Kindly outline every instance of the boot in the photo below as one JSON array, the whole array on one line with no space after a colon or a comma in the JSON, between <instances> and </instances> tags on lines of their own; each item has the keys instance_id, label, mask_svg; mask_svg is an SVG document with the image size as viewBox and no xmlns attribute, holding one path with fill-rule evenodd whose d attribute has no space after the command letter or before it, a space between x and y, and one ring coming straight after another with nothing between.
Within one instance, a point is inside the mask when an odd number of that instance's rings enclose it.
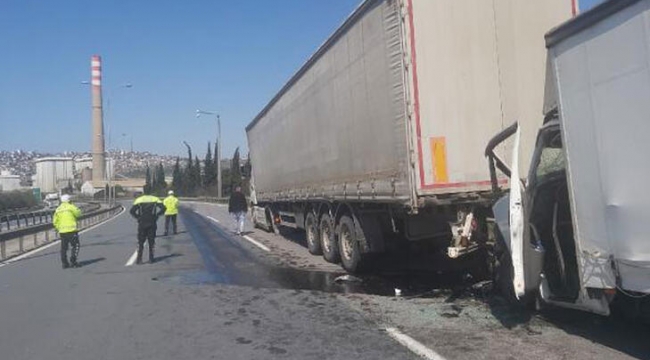
<instances>
[{"instance_id":1,"label":"boot","mask_svg":"<svg viewBox=\"0 0 650 360\"><path fill-rule=\"evenodd\" d=\"M142 249L138 249L136 260L136 264L138 265L142 264Z\"/></svg>"}]
</instances>

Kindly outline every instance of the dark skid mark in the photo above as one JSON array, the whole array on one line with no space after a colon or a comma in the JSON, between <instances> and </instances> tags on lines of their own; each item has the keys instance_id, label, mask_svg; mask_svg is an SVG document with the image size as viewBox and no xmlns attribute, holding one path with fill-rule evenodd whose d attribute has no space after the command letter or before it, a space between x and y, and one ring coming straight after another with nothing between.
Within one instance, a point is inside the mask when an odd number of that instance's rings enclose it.
<instances>
[{"instance_id":1,"label":"dark skid mark","mask_svg":"<svg viewBox=\"0 0 650 360\"><path fill-rule=\"evenodd\" d=\"M389 296L394 296L396 288L401 290L401 296L407 296L428 294L434 296L449 296L452 284L458 284L460 276L447 274L443 276L428 272L419 273L413 272L399 272L388 274L361 276L357 279L345 280L336 279L346 274L343 270L336 273L289 268L284 268L266 264L246 250L238 240L232 238L232 235L193 211L181 210L183 214L182 218L186 228L196 245L203 259L205 270L170 274L157 277L157 281L178 283L187 285L227 284L263 288L277 288L299 290L311 290L335 293L358 293Z\"/></svg>"}]
</instances>

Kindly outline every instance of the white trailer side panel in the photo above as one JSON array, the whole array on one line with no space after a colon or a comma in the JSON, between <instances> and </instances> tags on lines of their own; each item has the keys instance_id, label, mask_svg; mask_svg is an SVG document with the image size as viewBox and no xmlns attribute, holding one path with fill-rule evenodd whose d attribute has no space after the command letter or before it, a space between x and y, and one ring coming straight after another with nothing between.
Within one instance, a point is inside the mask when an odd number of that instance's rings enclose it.
<instances>
[{"instance_id":1,"label":"white trailer side panel","mask_svg":"<svg viewBox=\"0 0 650 360\"><path fill-rule=\"evenodd\" d=\"M542 118L546 57L544 35L549 29L572 17L572 0L502 0L488 1L466 0L405 0L410 10L407 28L410 56L413 67L410 88L414 105L413 141L415 145L418 194L422 195L486 190L490 188L489 173L484 154L484 149L491 136L516 121L522 126L522 138L535 139L534 134ZM522 143L524 150L520 157L524 172L535 144L531 143ZM504 154L510 154L510 149L504 149Z\"/></svg>"},{"instance_id":2,"label":"white trailer side panel","mask_svg":"<svg viewBox=\"0 0 650 360\"><path fill-rule=\"evenodd\" d=\"M647 228L650 217L650 193L647 188L650 177L650 62L650 0L636 1L624 0L629 6L591 25L587 25L551 47L557 80L564 145L566 149L574 226L582 267L583 284L587 287L606 288L616 286L610 259L614 261L620 274L621 286L628 290L650 293L650 233ZM602 9L612 8L606 4ZM593 16L599 16L597 9Z\"/></svg>"},{"instance_id":3,"label":"white trailer side panel","mask_svg":"<svg viewBox=\"0 0 650 360\"><path fill-rule=\"evenodd\" d=\"M384 200L412 201L413 193L409 180L408 149L406 130L406 114L399 2L392 0L378 0L365 2L288 83L247 128L247 134L258 201L314 198Z\"/></svg>"}]
</instances>

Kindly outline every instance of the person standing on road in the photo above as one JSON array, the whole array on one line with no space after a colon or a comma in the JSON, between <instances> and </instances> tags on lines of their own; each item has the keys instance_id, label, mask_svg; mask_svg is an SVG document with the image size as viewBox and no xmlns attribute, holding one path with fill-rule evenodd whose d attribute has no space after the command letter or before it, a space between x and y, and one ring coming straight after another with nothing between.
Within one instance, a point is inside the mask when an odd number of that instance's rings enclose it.
<instances>
[{"instance_id":1,"label":"person standing on road","mask_svg":"<svg viewBox=\"0 0 650 360\"><path fill-rule=\"evenodd\" d=\"M229 204L228 209L229 213L233 214L236 224L236 229L235 233L238 235L241 235L244 225L245 216L248 209L246 199L244 195L241 191L241 187L237 186L231 196L229 200Z\"/></svg>"},{"instance_id":2,"label":"person standing on road","mask_svg":"<svg viewBox=\"0 0 650 360\"><path fill-rule=\"evenodd\" d=\"M173 226L173 230L174 234L177 234L177 222L178 206L179 202L178 198L174 196L174 191L169 189L168 196L162 201L166 209L165 212L165 227L164 236L168 236L170 221Z\"/></svg>"},{"instance_id":3,"label":"person standing on road","mask_svg":"<svg viewBox=\"0 0 650 360\"><path fill-rule=\"evenodd\" d=\"M60 236L61 240L61 244L60 253L63 270L70 267L78 267L77 259L79 253L80 245L78 233L77 220L81 215L81 210L76 206L70 202L70 196L66 194L61 196L61 203L54 212L53 219L53 225ZM67 253L68 247L71 247L70 262L68 262Z\"/></svg>"},{"instance_id":4,"label":"person standing on road","mask_svg":"<svg viewBox=\"0 0 650 360\"><path fill-rule=\"evenodd\" d=\"M157 227L157 220L166 210L162 201L157 197L150 194L150 187L144 186L144 194L136 198L130 210L130 214L138 221L138 232L137 236L138 242L138 246L136 264L142 264L144 242L148 240L149 250L149 262L153 263L155 259L154 257L155 239Z\"/></svg>"}]
</instances>

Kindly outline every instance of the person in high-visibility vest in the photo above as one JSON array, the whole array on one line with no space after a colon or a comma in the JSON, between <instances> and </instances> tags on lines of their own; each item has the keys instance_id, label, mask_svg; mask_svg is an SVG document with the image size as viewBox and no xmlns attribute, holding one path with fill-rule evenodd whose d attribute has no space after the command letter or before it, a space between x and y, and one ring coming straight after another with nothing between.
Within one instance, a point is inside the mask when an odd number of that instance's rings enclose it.
<instances>
[{"instance_id":1,"label":"person in high-visibility vest","mask_svg":"<svg viewBox=\"0 0 650 360\"><path fill-rule=\"evenodd\" d=\"M70 202L70 196L66 194L61 196L61 203L54 212L53 219L53 225L60 236L61 241L60 252L62 267L65 269L71 267L79 267L77 260L80 248L80 243L78 233L77 220L81 215L81 210L76 206ZM71 248L70 255L70 262L68 262L67 251L69 246Z\"/></svg>"},{"instance_id":2,"label":"person in high-visibility vest","mask_svg":"<svg viewBox=\"0 0 650 360\"><path fill-rule=\"evenodd\" d=\"M157 226L157 220L166 210L164 205L158 197L151 195L149 187L145 185L144 190L144 194L136 198L130 210L130 214L138 221L138 235L137 233L138 245L136 263L141 265L142 261L144 242L148 240L149 250L149 262L153 263L155 259L154 255L155 241Z\"/></svg>"},{"instance_id":3,"label":"person in high-visibility vest","mask_svg":"<svg viewBox=\"0 0 650 360\"><path fill-rule=\"evenodd\" d=\"M165 212L165 227L164 236L167 236L169 232L169 226L171 221L173 226L173 230L174 234L177 234L177 222L178 206L179 202L178 198L174 196L174 190L168 190L168 196L162 201L166 209Z\"/></svg>"}]
</instances>

